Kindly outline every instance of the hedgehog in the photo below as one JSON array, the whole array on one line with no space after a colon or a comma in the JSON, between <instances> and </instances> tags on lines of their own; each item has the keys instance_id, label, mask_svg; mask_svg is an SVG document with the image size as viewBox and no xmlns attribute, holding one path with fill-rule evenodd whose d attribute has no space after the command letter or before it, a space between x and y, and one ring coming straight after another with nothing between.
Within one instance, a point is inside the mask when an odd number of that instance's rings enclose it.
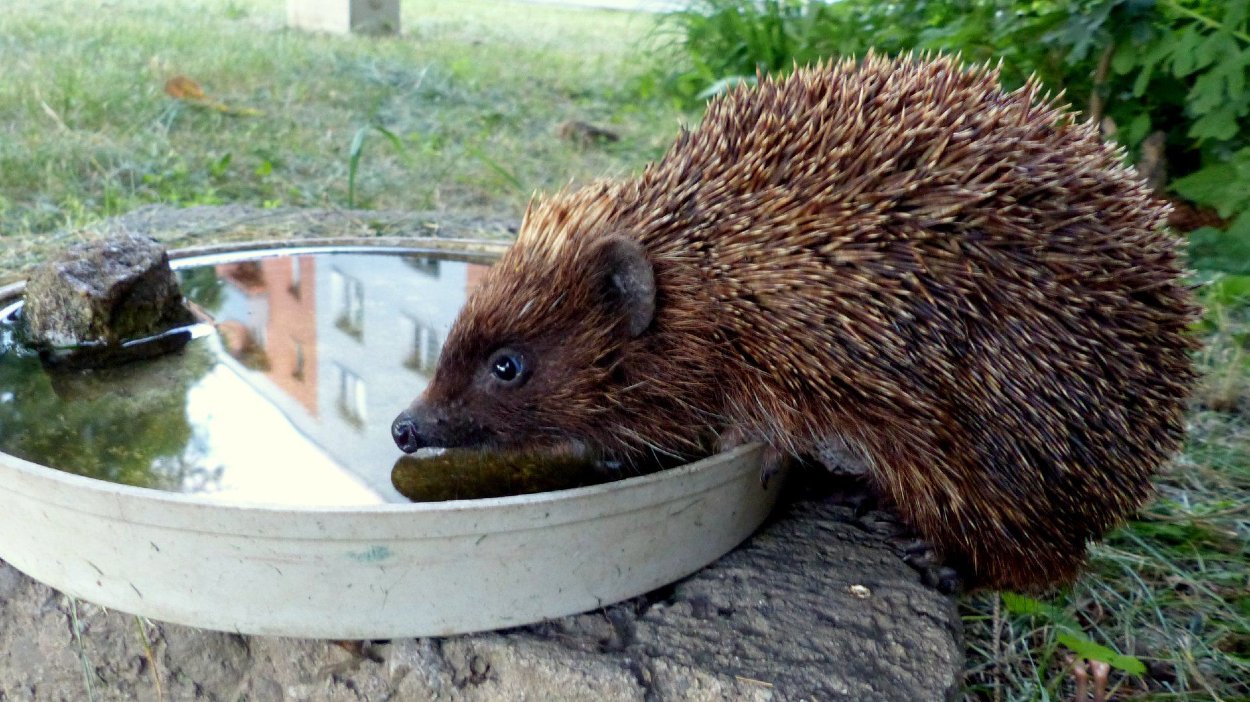
<instances>
[{"instance_id":1,"label":"hedgehog","mask_svg":"<svg viewBox=\"0 0 1250 702\"><path fill-rule=\"evenodd\" d=\"M796 457L863 474L875 490L968 586L1033 591L1071 580L1083 565L1087 545L1138 509L1151 494L1151 474L1179 448L1187 393L1194 379L1190 325L1197 314L1174 235L1164 227L1170 207L1156 198L1116 148L1032 79L1014 92L1000 87L1000 69L944 56L869 56L797 68L789 77L766 77L711 101L700 127L682 131L666 154L634 178L595 182L531 200L514 243L472 292L450 332L430 384L391 426L395 441L407 453L426 446L547 449L574 446L601 456L697 455L712 437L724 445L763 441L772 457Z\"/></svg>"}]
</instances>

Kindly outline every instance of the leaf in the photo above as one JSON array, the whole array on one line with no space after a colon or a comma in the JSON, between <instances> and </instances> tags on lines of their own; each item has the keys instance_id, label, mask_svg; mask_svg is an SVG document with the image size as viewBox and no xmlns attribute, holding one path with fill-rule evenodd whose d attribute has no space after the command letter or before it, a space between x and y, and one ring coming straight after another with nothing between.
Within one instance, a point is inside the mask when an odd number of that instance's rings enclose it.
<instances>
[{"instance_id":1,"label":"leaf","mask_svg":"<svg viewBox=\"0 0 1250 702\"><path fill-rule=\"evenodd\" d=\"M1014 614L1037 617L1048 621L1056 627L1057 640L1083 658L1101 661L1126 672L1137 675L1144 675L1145 667L1139 659L1121 654L1106 646L1096 643L1083 633L1074 618L1053 605L1041 601L1034 598L1014 593L1002 592L1001 598L1008 611Z\"/></svg>"},{"instance_id":2,"label":"leaf","mask_svg":"<svg viewBox=\"0 0 1250 702\"><path fill-rule=\"evenodd\" d=\"M363 153L363 148L370 126L365 126L358 129L355 133L349 148L349 162L348 183L347 204L348 208L355 208L356 182L360 159Z\"/></svg>"},{"instance_id":3,"label":"leaf","mask_svg":"<svg viewBox=\"0 0 1250 702\"><path fill-rule=\"evenodd\" d=\"M1068 631L1059 631L1057 635L1057 640L1082 658L1105 662L1113 667L1128 673L1139 676L1144 675L1146 671L1145 665L1137 657L1121 654L1107 647L1097 643L1076 632Z\"/></svg>"},{"instance_id":4,"label":"leaf","mask_svg":"<svg viewBox=\"0 0 1250 702\"><path fill-rule=\"evenodd\" d=\"M1237 61L1226 61L1224 73L1227 92L1233 98L1242 98L1245 90L1247 72L1250 68L1250 47L1240 53Z\"/></svg>"},{"instance_id":5,"label":"leaf","mask_svg":"<svg viewBox=\"0 0 1250 702\"><path fill-rule=\"evenodd\" d=\"M198 83L184 75L175 75L167 80L164 86L164 92L168 95L176 99L194 101L204 101L206 97L202 89Z\"/></svg>"},{"instance_id":6,"label":"leaf","mask_svg":"<svg viewBox=\"0 0 1250 702\"><path fill-rule=\"evenodd\" d=\"M1172 52L1172 70L1175 77L1182 78L1197 70L1196 50L1203 38L1194 25L1190 24L1178 33Z\"/></svg>"},{"instance_id":7,"label":"leaf","mask_svg":"<svg viewBox=\"0 0 1250 702\"><path fill-rule=\"evenodd\" d=\"M501 177L518 192L526 192L527 190L523 182L513 173L490 157L479 148L472 147L467 150L469 154L477 158L485 165Z\"/></svg>"},{"instance_id":8,"label":"leaf","mask_svg":"<svg viewBox=\"0 0 1250 702\"><path fill-rule=\"evenodd\" d=\"M1238 127L1235 113L1230 109L1220 109L1199 117L1189 129L1188 134L1199 141L1213 140L1222 141L1230 139L1237 135Z\"/></svg>"},{"instance_id":9,"label":"leaf","mask_svg":"<svg viewBox=\"0 0 1250 702\"><path fill-rule=\"evenodd\" d=\"M697 95L697 99L705 100L728 92L739 85L753 85L757 82L755 77L741 76L728 76L720 79L711 84Z\"/></svg>"},{"instance_id":10,"label":"leaf","mask_svg":"<svg viewBox=\"0 0 1250 702\"><path fill-rule=\"evenodd\" d=\"M1242 0L1228 3L1225 16L1223 20L1223 26L1227 29L1236 28L1240 26L1245 22L1248 11L1250 11L1250 4Z\"/></svg>"},{"instance_id":11,"label":"leaf","mask_svg":"<svg viewBox=\"0 0 1250 702\"><path fill-rule=\"evenodd\" d=\"M1197 269L1216 271L1236 275L1250 275L1250 212L1242 212L1233 221L1226 230L1210 227L1203 227L1190 233L1188 241L1190 265Z\"/></svg>"},{"instance_id":12,"label":"leaf","mask_svg":"<svg viewBox=\"0 0 1250 702\"><path fill-rule=\"evenodd\" d=\"M402 139L397 135L388 129L379 125L374 125L374 129L385 137L397 150L402 152L404 149L404 144Z\"/></svg>"},{"instance_id":13,"label":"leaf","mask_svg":"<svg viewBox=\"0 0 1250 702\"><path fill-rule=\"evenodd\" d=\"M1193 53L1195 69L1205 68L1213 63L1217 58L1226 56L1237 52L1237 46L1235 41L1229 34L1221 32L1210 35L1194 47Z\"/></svg>"},{"instance_id":14,"label":"leaf","mask_svg":"<svg viewBox=\"0 0 1250 702\"><path fill-rule=\"evenodd\" d=\"M1079 629L1075 620L1056 606L1031 597L1010 592L1000 592L1002 600L1008 611L1014 614L1037 617L1054 624L1067 628Z\"/></svg>"},{"instance_id":15,"label":"leaf","mask_svg":"<svg viewBox=\"0 0 1250 702\"><path fill-rule=\"evenodd\" d=\"M1243 149L1232 160L1207 166L1186 176L1172 181L1171 188L1183 197L1199 204L1215 207L1222 217L1229 217L1233 212L1244 208L1250 201L1250 193L1239 173L1240 161L1250 160L1250 149Z\"/></svg>"},{"instance_id":16,"label":"leaf","mask_svg":"<svg viewBox=\"0 0 1250 702\"><path fill-rule=\"evenodd\" d=\"M1129 145L1138 145L1150 132L1152 124L1149 112L1142 112L1134 117L1125 130L1125 139Z\"/></svg>"},{"instance_id":17,"label":"leaf","mask_svg":"<svg viewBox=\"0 0 1250 702\"><path fill-rule=\"evenodd\" d=\"M225 176L228 172L229 167L232 160L232 153L228 152L220 158L209 163L209 172L213 177L220 178Z\"/></svg>"},{"instance_id":18,"label":"leaf","mask_svg":"<svg viewBox=\"0 0 1250 702\"><path fill-rule=\"evenodd\" d=\"M1118 44L1113 55L1111 66L1114 72L1121 75L1129 73L1134 68L1138 66L1141 58L1141 47L1129 42L1123 42Z\"/></svg>"},{"instance_id":19,"label":"leaf","mask_svg":"<svg viewBox=\"0 0 1250 702\"><path fill-rule=\"evenodd\" d=\"M1194 80L1192 89L1187 97L1188 111L1197 115L1203 115L1216 109L1225 103L1226 99L1225 88L1225 80L1221 70L1212 70L1199 76Z\"/></svg>"},{"instance_id":20,"label":"leaf","mask_svg":"<svg viewBox=\"0 0 1250 702\"><path fill-rule=\"evenodd\" d=\"M1155 67L1167 59L1173 48L1168 41L1160 41L1151 48L1141 60L1141 69L1133 86L1133 94L1138 97L1143 96L1153 75Z\"/></svg>"},{"instance_id":21,"label":"leaf","mask_svg":"<svg viewBox=\"0 0 1250 702\"><path fill-rule=\"evenodd\" d=\"M235 108L208 98L198 83L183 75L175 75L166 81L164 91L167 95L190 104L217 111L226 114L241 116L260 116L262 112L252 108Z\"/></svg>"},{"instance_id":22,"label":"leaf","mask_svg":"<svg viewBox=\"0 0 1250 702\"><path fill-rule=\"evenodd\" d=\"M1203 291L1203 299L1209 304L1215 304L1227 306L1238 306L1250 300L1250 275L1217 275ZM1250 605L1250 596L1246 600ZM1250 608L1246 613L1250 616Z\"/></svg>"}]
</instances>

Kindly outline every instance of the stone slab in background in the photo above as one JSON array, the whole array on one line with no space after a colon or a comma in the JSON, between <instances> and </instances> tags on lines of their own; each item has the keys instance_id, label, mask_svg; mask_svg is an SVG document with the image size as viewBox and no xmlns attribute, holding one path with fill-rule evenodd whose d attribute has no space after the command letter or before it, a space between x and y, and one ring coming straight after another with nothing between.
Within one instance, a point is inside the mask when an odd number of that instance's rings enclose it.
<instances>
[{"instance_id":1,"label":"stone slab in background","mask_svg":"<svg viewBox=\"0 0 1250 702\"><path fill-rule=\"evenodd\" d=\"M344 34L351 33L378 34L398 34L401 29L399 0L287 0L287 26L294 29Z\"/></svg>"}]
</instances>

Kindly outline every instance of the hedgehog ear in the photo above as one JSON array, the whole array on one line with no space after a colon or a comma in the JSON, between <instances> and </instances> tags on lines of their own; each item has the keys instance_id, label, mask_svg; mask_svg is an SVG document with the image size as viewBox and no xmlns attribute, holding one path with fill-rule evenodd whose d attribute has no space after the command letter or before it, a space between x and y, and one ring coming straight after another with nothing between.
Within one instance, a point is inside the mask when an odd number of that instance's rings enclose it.
<instances>
[{"instance_id":1,"label":"hedgehog ear","mask_svg":"<svg viewBox=\"0 0 1250 702\"><path fill-rule=\"evenodd\" d=\"M613 234L598 240L593 246L591 257L609 303L625 316L629 337L637 337L649 326L654 315L656 290L653 269L643 246L637 240L618 234Z\"/></svg>"}]
</instances>

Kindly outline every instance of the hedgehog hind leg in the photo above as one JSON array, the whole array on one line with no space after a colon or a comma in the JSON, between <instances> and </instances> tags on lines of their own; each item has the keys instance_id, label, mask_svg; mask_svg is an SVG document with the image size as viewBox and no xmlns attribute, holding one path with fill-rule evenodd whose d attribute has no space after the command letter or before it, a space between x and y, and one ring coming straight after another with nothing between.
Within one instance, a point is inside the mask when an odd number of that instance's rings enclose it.
<instances>
[{"instance_id":1,"label":"hedgehog hind leg","mask_svg":"<svg viewBox=\"0 0 1250 702\"><path fill-rule=\"evenodd\" d=\"M932 481L933 492L923 495L912 494L906 501L893 497L905 521L913 525L925 540L932 544L942 563L959 574L965 590L991 589L1037 592L1070 582L1075 578L1086 559L1086 531L1079 523L1062 524L1073 515L1030 516L1028 509L1019 509L1026 501L1002 504L1000 496L973 482L953 482L949 484L954 494L940 492L943 481Z\"/></svg>"},{"instance_id":2,"label":"hedgehog hind leg","mask_svg":"<svg viewBox=\"0 0 1250 702\"><path fill-rule=\"evenodd\" d=\"M966 588L970 590L989 589L1033 593L1042 593L1067 584L1075 580L1086 560L1086 543L1052 543L1045 547L1031 546L1017 546L987 539L982 543L978 543L952 551L948 559L965 577Z\"/></svg>"},{"instance_id":3,"label":"hedgehog hind leg","mask_svg":"<svg viewBox=\"0 0 1250 702\"><path fill-rule=\"evenodd\" d=\"M875 499L867 499L856 506L856 515L864 528L887 539L898 551L902 560L917 572L924 584L946 594L956 594L963 589L963 578L958 570L946 564L935 546L917 533L916 529L897 514L892 514L887 506L883 512L873 508L878 506ZM864 449L840 434L832 434L814 444L811 457L834 477L876 483L871 478L872 461ZM874 484L872 494L879 492Z\"/></svg>"},{"instance_id":4,"label":"hedgehog hind leg","mask_svg":"<svg viewBox=\"0 0 1250 702\"><path fill-rule=\"evenodd\" d=\"M870 481L863 481L863 491L855 496L861 499L850 504L855 508L856 525L878 537L894 549L900 559L917 573L922 583L945 594L956 594L964 590L966 574L944 558L939 548L908 521L903 512L879 500L879 488ZM859 482L860 478L852 476L851 481Z\"/></svg>"},{"instance_id":5,"label":"hedgehog hind leg","mask_svg":"<svg viewBox=\"0 0 1250 702\"><path fill-rule=\"evenodd\" d=\"M948 595L958 594L964 590L964 577L958 569L945 563L934 546L924 539L916 539L900 546L903 562L916 570L924 584Z\"/></svg>"},{"instance_id":6,"label":"hedgehog hind leg","mask_svg":"<svg viewBox=\"0 0 1250 702\"><path fill-rule=\"evenodd\" d=\"M915 568L926 582L944 584L954 575L963 591L991 588L1036 591L1040 586L1072 579L1083 560L1085 548L1083 540L1075 547L1064 538L1069 532L1051 529L1029 519L1029 500L1004 501L991 475L986 475L975 452L948 450L953 446L968 446L947 436L913 437L906 447L897 443L878 445L869 477L891 509L915 536L910 540L894 540L905 561Z\"/></svg>"}]
</instances>

